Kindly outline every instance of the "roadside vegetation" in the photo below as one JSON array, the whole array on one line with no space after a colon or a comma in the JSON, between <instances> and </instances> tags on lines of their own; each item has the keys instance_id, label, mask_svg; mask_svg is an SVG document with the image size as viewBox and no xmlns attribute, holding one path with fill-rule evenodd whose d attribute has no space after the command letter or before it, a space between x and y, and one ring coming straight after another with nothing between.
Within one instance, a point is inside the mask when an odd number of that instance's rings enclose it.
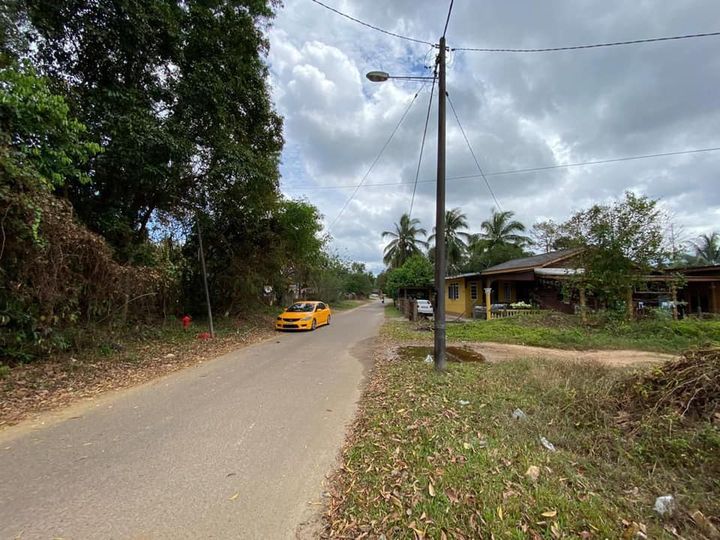
<instances>
[{"instance_id":1,"label":"roadside vegetation","mask_svg":"<svg viewBox=\"0 0 720 540\"><path fill-rule=\"evenodd\" d=\"M497 363L474 362L450 363L447 374L439 375L424 360L430 348L401 347L378 361L360 406L360 411L343 452L341 468L334 479L326 520L328 537L447 538L514 538L518 539L603 538L715 538L720 516L720 390L718 379L720 352L716 349L641 374L595 364L521 359ZM657 496L673 495L676 508L662 517L653 510ZM541 436L554 446L554 452L542 446ZM520 419L513 418L514 409L521 409Z\"/></svg>"},{"instance_id":2,"label":"roadside vegetation","mask_svg":"<svg viewBox=\"0 0 720 540\"><path fill-rule=\"evenodd\" d=\"M579 316L548 312L488 321L447 322L447 339L451 341L468 342L495 342L563 349L587 350L598 349L625 349L672 353L679 353L689 348L720 345L720 319L701 319L691 318L675 321L668 317L630 321L621 319L602 317L591 318L587 324L582 323ZM432 338L430 321L417 323L395 320L387 323L383 329L384 334L397 340L410 341Z\"/></svg>"},{"instance_id":3,"label":"roadside vegetation","mask_svg":"<svg viewBox=\"0 0 720 540\"><path fill-rule=\"evenodd\" d=\"M80 399L93 397L107 391L128 387L213 358L237 348L265 338L271 334L275 311L267 310L263 313L253 313L249 318L218 318L215 322L215 339L208 339L208 326L205 320L195 320L186 331L176 320L169 323L118 329L87 329L76 337L76 343L70 351L53 355L40 361L16 364L10 369L0 370L0 427L14 424L33 414L67 405Z\"/></svg>"},{"instance_id":4,"label":"roadside vegetation","mask_svg":"<svg viewBox=\"0 0 720 540\"><path fill-rule=\"evenodd\" d=\"M110 332L160 332L185 314L202 318L207 311L199 253L202 242L213 312L231 317L262 313L267 303L288 303L291 289L332 303L350 293L368 295L375 279L363 265L342 260L330 251L318 209L306 201L288 199L279 191L279 161L284 142L282 120L274 110L267 79L267 30L280 4L267 0L245 3L229 0L191 5L181 1L150 0L122 4L122 9L110 2L9 2L0 19L0 285L0 375L30 362L76 352L85 337Z\"/></svg>"}]
</instances>

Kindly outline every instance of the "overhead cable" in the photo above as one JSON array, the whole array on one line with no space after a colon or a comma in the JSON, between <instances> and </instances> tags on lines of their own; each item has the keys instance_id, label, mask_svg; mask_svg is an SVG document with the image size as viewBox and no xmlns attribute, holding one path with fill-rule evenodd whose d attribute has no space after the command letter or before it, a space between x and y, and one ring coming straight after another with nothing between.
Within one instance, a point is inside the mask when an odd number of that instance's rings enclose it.
<instances>
[{"instance_id":1,"label":"overhead cable","mask_svg":"<svg viewBox=\"0 0 720 540\"><path fill-rule=\"evenodd\" d=\"M415 178L411 200L410 208L408 216L412 218L412 213L414 205L414 200L416 192L420 171L424 149L426 137L433 100L435 83L437 79L433 78L428 107L425 122L421 143L418 163Z\"/></svg>"},{"instance_id":2,"label":"overhead cable","mask_svg":"<svg viewBox=\"0 0 720 540\"><path fill-rule=\"evenodd\" d=\"M720 36L720 32L710 32L708 33L701 33L672 36L622 41L581 45L545 48L488 48L460 47L452 48L453 51L488 52L509 53L536 53L562 51L585 49L620 46L658 42Z\"/></svg>"},{"instance_id":3,"label":"overhead cable","mask_svg":"<svg viewBox=\"0 0 720 540\"><path fill-rule=\"evenodd\" d=\"M450 19L450 18L452 11L454 0L451 0L450 3L446 20L442 36L444 37L442 38L446 37L447 30Z\"/></svg>"},{"instance_id":4,"label":"overhead cable","mask_svg":"<svg viewBox=\"0 0 720 540\"><path fill-rule=\"evenodd\" d=\"M505 170L485 173L486 177L528 173L557 169L571 168L613 163L656 158L713 152L720 151L720 147L706 148L660 153L630 156L574 163ZM322 186L291 187L283 188L289 191L348 189L360 187L356 184L343 184L345 185ZM364 187L383 187L390 186L409 185L409 182L385 182L381 183L364 184ZM470 175L450 176L446 180L469 180L481 177L481 174L468 174ZM432 183L436 181L435 179L418 180L418 183Z\"/></svg>"},{"instance_id":5,"label":"overhead cable","mask_svg":"<svg viewBox=\"0 0 720 540\"><path fill-rule=\"evenodd\" d=\"M379 160L390 143L411 109L417 98L425 87L424 84L415 94L405 110L397 124L373 161L365 174L362 178L359 184L356 185L352 194L346 201L337 215L328 228L328 232L330 232L342 215L349 204L352 200Z\"/></svg>"},{"instance_id":6,"label":"overhead cable","mask_svg":"<svg viewBox=\"0 0 720 540\"><path fill-rule=\"evenodd\" d=\"M402 35L389 31L363 21L338 10L318 0L310 0L313 2L339 15L364 26L388 35L413 42L434 46L434 44L428 41L418 39Z\"/></svg>"},{"instance_id":7,"label":"overhead cable","mask_svg":"<svg viewBox=\"0 0 720 540\"><path fill-rule=\"evenodd\" d=\"M494 193L490 184L477 158L463 127L449 94L446 95L446 96L454 116L471 154L478 170L484 181L487 187L489 192L493 199L498 210L502 211L502 208Z\"/></svg>"}]
</instances>

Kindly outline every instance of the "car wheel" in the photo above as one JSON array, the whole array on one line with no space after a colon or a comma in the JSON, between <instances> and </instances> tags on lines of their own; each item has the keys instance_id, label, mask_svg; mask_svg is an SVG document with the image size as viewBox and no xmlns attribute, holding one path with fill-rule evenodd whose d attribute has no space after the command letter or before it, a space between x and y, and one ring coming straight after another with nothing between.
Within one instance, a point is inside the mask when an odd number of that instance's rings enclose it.
<instances>
[{"instance_id":1,"label":"car wheel","mask_svg":"<svg viewBox=\"0 0 720 540\"><path fill-rule=\"evenodd\" d=\"M313 319L312 322L311 326L311 330L315 330L317 327L317 323L316 319Z\"/></svg>"},{"instance_id":2,"label":"car wheel","mask_svg":"<svg viewBox=\"0 0 720 540\"><path fill-rule=\"evenodd\" d=\"M328 315L326 323L326 325L330 325L331 321L331 317L332 316Z\"/></svg>"}]
</instances>

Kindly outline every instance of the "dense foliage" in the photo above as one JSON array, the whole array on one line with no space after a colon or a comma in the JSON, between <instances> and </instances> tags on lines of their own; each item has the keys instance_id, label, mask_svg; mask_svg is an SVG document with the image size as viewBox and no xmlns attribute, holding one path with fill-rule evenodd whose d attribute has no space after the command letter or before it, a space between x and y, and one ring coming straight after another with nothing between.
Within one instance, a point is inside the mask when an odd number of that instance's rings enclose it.
<instances>
[{"instance_id":1,"label":"dense foliage","mask_svg":"<svg viewBox=\"0 0 720 540\"><path fill-rule=\"evenodd\" d=\"M292 290L331 294L335 299L347 293L369 294L374 279L363 267L340 261L328 254L318 210L308 202L287 200L279 193L279 157L283 146L282 121L272 105L267 79L265 31L279 2L270 0L8 0L0 10L0 206L2 242L0 249L0 356L21 360L71 345L64 330L98 323L135 322L184 313L202 315L206 309L198 253L201 232L214 311L224 315L246 311L252 303L280 301Z\"/></svg>"}]
</instances>

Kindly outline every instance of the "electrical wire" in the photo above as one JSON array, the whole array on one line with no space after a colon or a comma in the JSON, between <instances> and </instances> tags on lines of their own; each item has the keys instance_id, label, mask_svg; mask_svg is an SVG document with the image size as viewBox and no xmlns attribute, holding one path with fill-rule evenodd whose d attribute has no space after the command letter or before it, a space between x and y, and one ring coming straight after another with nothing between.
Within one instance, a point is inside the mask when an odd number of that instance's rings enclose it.
<instances>
[{"instance_id":1,"label":"electrical wire","mask_svg":"<svg viewBox=\"0 0 720 540\"><path fill-rule=\"evenodd\" d=\"M340 211L328 228L328 233L331 231L361 187L381 157L402 124L419 95L425 87L427 85L424 84L415 94L405 110L397 124L373 161L365 174L362 178L359 184L356 185L352 194L345 202Z\"/></svg>"},{"instance_id":2,"label":"electrical wire","mask_svg":"<svg viewBox=\"0 0 720 540\"><path fill-rule=\"evenodd\" d=\"M434 93L436 78L433 78L432 84L426 117L419 156L418 164L415 177L409 213L409 217L412 217L412 213L414 205L414 200L416 192L424 149L429 122Z\"/></svg>"},{"instance_id":3,"label":"electrical wire","mask_svg":"<svg viewBox=\"0 0 720 540\"><path fill-rule=\"evenodd\" d=\"M443 39L446 35L448 26L453 6L454 0L451 0L450 3L448 12L443 32L442 37L443 35Z\"/></svg>"},{"instance_id":4,"label":"electrical wire","mask_svg":"<svg viewBox=\"0 0 720 540\"><path fill-rule=\"evenodd\" d=\"M394 33L373 25L351 16L332 7L318 0L310 0L313 2L337 14L350 20L372 29L391 36L403 39L409 41L434 46L434 44L430 42Z\"/></svg>"},{"instance_id":5,"label":"electrical wire","mask_svg":"<svg viewBox=\"0 0 720 540\"><path fill-rule=\"evenodd\" d=\"M654 158L667 157L720 151L720 147L709 147L711 148L693 149L689 150L631 156L566 164L553 165L500 171L496 171L484 173L488 177L537 172L549 170L579 167L630 161ZM323 186L291 187L283 188L289 191L348 189L359 187L357 184L344 184L346 185ZM364 187L379 187L409 185L409 182L387 182L385 183L379 183L365 184ZM446 177L446 180L468 180L480 177L482 175L476 174ZM432 183L437 180L433 179L431 180L418 180L418 183Z\"/></svg>"},{"instance_id":6,"label":"electrical wire","mask_svg":"<svg viewBox=\"0 0 720 540\"><path fill-rule=\"evenodd\" d=\"M481 48L463 47L451 48L454 51L489 52L512 53L533 53L563 51L585 49L620 46L678 40L707 37L713 37L720 36L720 32L710 32L664 37L632 40L613 42L559 47L543 48Z\"/></svg>"},{"instance_id":7,"label":"electrical wire","mask_svg":"<svg viewBox=\"0 0 720 540\"><path fill-rule=\"evenodd\" d=\"M446 93L446 97L463 136L475 163L493 199L498 210L502 211L502 208L494 193L490 184L479 162L461 123L458 115L449 94Z\"/></svg>"}]
</instances>

